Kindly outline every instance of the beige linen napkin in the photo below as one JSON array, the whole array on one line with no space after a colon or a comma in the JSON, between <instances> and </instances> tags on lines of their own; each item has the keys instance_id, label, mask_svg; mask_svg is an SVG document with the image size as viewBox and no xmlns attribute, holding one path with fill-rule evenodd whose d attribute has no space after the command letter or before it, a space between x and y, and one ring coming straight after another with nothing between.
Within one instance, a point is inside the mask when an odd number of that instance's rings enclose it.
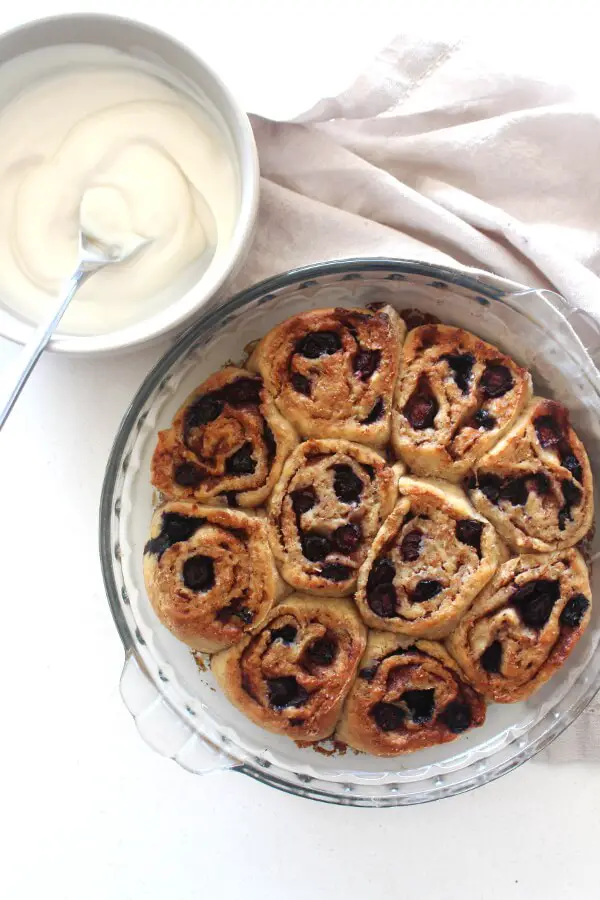
<instances>
[{"instance_id":1,"label":"beige linen napkin","mask_svg":"<svg viewBox=\"0 0 600 900\"><path fill-rule=\"evenodd\" d=\"M595 171L600 157L600 108L569 85L538 76L530 58L496 52L471 38L455 43L428 40L418 37L399 37L343 95L322 101L294 122L275 122L253 116L262 174L259 230L250 258L236 281L236 289L288 268L320 260L358 255L408 257L441 263L477 266L534 287L553 287L570 302L600 317L600 181ZM600 759L600 705L598 701L541 758L555 760Z\"/></svg>"}]
</instances>

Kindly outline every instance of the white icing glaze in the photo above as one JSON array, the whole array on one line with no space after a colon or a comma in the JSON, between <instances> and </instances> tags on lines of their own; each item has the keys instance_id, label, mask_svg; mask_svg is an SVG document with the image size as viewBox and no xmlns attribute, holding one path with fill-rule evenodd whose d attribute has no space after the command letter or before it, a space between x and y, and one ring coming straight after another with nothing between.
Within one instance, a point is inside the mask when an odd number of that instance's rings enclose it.
<instances>
[{"instance_id":1,"label":"white icing glaze","mask_svg":"<svg viewBox=\"0 0 600 900\"><path fill-rule=\"evenodd\" d=\"M18 65L21 84L29 66L29 83L0 110L0 291L3 302L34 322L40 318L76 264L78 223L99 239L127 247L143 236L152 242L129 262L101 271L86 283L65 317L65 329L80 333L105 331L128 324L157 308L156 296L187 274L189 283L193 264L202 259L201 271L228 242L234 229L239 205L237 175L222 134L208 114L188 96L133 62L128 56L103 48L59 47L34 52L8 65Z\"/></svg>"}]
</instances>

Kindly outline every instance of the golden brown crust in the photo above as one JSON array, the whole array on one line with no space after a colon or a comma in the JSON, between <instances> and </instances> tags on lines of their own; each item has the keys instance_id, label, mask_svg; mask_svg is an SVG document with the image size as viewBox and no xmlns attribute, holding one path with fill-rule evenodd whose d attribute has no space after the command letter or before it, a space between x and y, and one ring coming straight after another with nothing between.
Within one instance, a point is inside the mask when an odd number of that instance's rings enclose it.
<instances>
[{"instance_id":1,"label":"golden brown crust","mask_svg":"<svg viewBox=\"0 0 600 900\"><path fill-rule=\"evenodd\" d=\"M151 469L152 484L167 498L195 500L213 505L229 505L254 508L265 501L280 473L286 458L297 442L297 437L291 425L279 414L272 397L264 386L261 377L242 369L229 366L213 374L188 397L178 411L170 428L159 432Z\"/></svg>"},{"instance_id":2,"label":"golden brown crust","mask_svg":"<svg viewBox=\"0 0 600 900\"><path fill-rule=\"evenodd\" d=\"M509 431L491 451L481 458L471 481L470 496L477 509L490 520L509 545L519 552L547 552L573 546L585 537L593 522L593 479L588 457L584 447L570 424L567 409L558 402L536 397Z\"/></svg>"},{"instance_id":3,"label":"golden brown crust","mask_svg":"<svg viewBox=\"0 0 600 900\"><path fill-rule=\"evenodd\" d=\"M490 523L478 514L458 487L438 480L403 477L399 480L400 500L377 535L359 574L355 601L364 620L371 627L419 637L438 638L447 635L493 575L505 552Z\"/></svg>"},{"instance_id":4,"label":"golden brown crust","mask_svg":"<svg viewBox=\"0 0 600 900\"><path fill-rule=\"evenodd\" d=\"M348 600L330 599L324 604L314 598L293 595L273 608L260 628L236 645L215 655L210 662L216 680L230 701L253 722L269 731L303 741L316 741L328 737L333 731L344 699L353 680L366 643L366 630L352 604Z\"/></svg>"},{"instance_id":5,"label":"golden brown crust","mask_svg":"<svg viewBox=\"0 0 600 900\"><path fill-rule=\"evenodd\" d=\"M169 502L156 511L144 558L144 575L150 600L162 623L192 648L211 653L214 677L230 701L255 724L305 745L334 735L355 749L381 756L395 756L449 741L485 721L485 699L504 703L526 699L564 664L590 620L591 593L585 563L574 545L590 538L593 521L593 481L588 457L561 404L531 396L531 374L493 346L463 329L447 326L426 313L375 305L370 309L327 308L307 311L276 326L255 346L245 368L228 366L210 376L180 407L170 428L160 431L152 462L152 482ZM509 558L509 552L536 554Z\"/></svg>"},{"instance_id":6,"label":"golden brown crust","mask_svg":"<svg viewBox=\"0 0 600 900\"><path fill-rule=\"evenodd\" d=\"M144 577L149 598L159 619L177 637L194 649L213 652L233 644L262 622L274 603L286 590L279 578L269 546L266 523L260 518L235 510L210 507L187 501L171 501L157 510L152 519L150 539L146 545L144 557Z\"/></svg>"},{"instance_id":7,"label":"golden brown crust","mask_svg":"<svg viewBox=\"0 0 600 900\"><path fill-rule=\"evenodd\" d=\"M531 397L531 378L529 372L493 346L462 329L444 325L429 324L416 328L410 332L404 345L401 372L396 388L392 420L392 441L395 451L416 475L441 477L453 482L460 481L477 460L506 432Z\"/></svg>"},{"instance_id":8,"label":"golden brown crust","mask_svg":"<svg viewBox=\"0 0 600 900\"><path fill-rule=\"evenodd\" d=\"M483 592L447 641L448 649L476 689L492 701L506 703L524 700L542 686L566 660L589 623L591 611L591 593L585 561L578 551L570 549L550 554L515 557L502 565L493 580Z\"/></svg>"},{"instance_id":9,"label":"golden brown crust","mask_svg":"<svg viewBox=\"0 0 600 900\"><path fill-rule=\"evenodd\" d=\"M249 362L249 368L261 373L280 410L303 437L342 438L377 446L383 446L389 439L392 396L398 372L400 349L406 330L404 323L390 306L376 310L335 308L314 310L292 317L274 328L260 341Z\"/></svg>"},{"instance_id":10,"label":"golden brown crust","mask_svg":"<svg viewBox=\"0 0 600 900\"><path fill-rule=\"evenodd\" d=\"M307 441L300 444L287 460L280 478L274 489L269 506L269 530L272 548L285 580L296 589L323 596L342 596L351 593L356 583L357 572L365 558L371 541L382 523L393 507L397 496L398 467L389 467L377 451L351 442L337 439Z\"/></svg>"},{"instance_id":11,"label":"golden brown crust","mask_svg":"<svg viewBox=\"0 0 600 900\"><path fill-rule=\"evenodd\" d=\"M337 738L355 749L383 757L391 757L451 741L467 730L483 725L486 711L484 700L466 683L459 668L440 643L429 641L418 641L414 645L409 638L385 632L370 631L367 647L356 679L346 701L336 732Z\"/></svg>"}]
</instances>

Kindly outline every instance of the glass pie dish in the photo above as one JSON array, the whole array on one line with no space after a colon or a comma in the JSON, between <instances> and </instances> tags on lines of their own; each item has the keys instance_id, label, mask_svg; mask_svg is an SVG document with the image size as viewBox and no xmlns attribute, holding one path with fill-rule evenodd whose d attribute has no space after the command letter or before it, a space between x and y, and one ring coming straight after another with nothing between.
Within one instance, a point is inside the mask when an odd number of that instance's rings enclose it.
<instances>
[{"instance_id":1,"label":"glass pie dish","mask_svg":"<svg viewBox=\"0 0 600 900\"><path fill-rule=\"evenodd\" d=\"M209 668L198 665L192 653L159 623L146 596L141 559L155 499L148 472L158 430L167 426L182 400L204 379L228 361L242 361L245 347L283 319L307 309L326 306L361 306L382 301L401 309L409 307L437 315L443 322L464 327L506 351L532 370L536 392L564 402L588 451L598 485L600 475L600 376L594 364L600 360L600 330L593 320L552 292L531 290L502 278L474 270L456 270L413 261L356 259L313 265L272 278L239 294L185 332L145 379L123 420L109 458L101 500L100 553L109 604L126 652L120 692L142 736L155 750L197 774L230 769L300 796L346 805L369 806L407 805L446 797L483 785L523 763L553 740L583 711L600 687L600 608L593 609L591 624L563 669L525 703L490 706L485 724L454 742L389 760L349 751L327 755L259 729L234 708L216 687ZM592 539L589 552L593 592L600 573L598 539Z\"/></svg>"}]
</instances>

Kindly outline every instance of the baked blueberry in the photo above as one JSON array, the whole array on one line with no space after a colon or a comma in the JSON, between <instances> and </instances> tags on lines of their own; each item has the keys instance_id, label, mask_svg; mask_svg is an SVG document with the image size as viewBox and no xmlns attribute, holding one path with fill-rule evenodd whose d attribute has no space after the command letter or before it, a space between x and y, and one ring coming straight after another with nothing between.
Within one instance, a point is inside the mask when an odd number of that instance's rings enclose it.
<instances>
[{"instance_id":1,"label":"baked blueberry","mask_svg":"<svg viewBox=\"0 0 600 900\"><path fill-rule=\"evenodd\" d=\"M439 594L443 590L443 586L439 581L431 579L423 579L417 583L412 593L410 598L412 602L424 602L431 599Z\"/></svg>"},{"instance_id":2,"label":"baked blueberry","mask_svg":"<svg viewBox=\"0 0 600 900\"><path fill-rule=\"evenodd\" d=\"M297 515L300 515L310 510L316 503L316 496L314 490L311 488L296 490L291 494L292 506Z\"/></svg>"},{"instance_id":3,"label":"baked blueberry","mask_svg":"<svg viewBox=\"0 0 600 900\"><path fill-rule=\"evenodd\" d=\"M572 596L564 607L560 617L560 623L565 626L570 627L577 627L581 622L590 605L590 601L583 594L579 593Z\"/></svg>"},{"instance_id":4,"label":"baked blueberry","mask_svg":"<svg viewBox=\"0 0 600 900\"><path fill-rule=\"evenodd\" d=\"M460 701L452 701L440 715L439 718L449 729L453 734L459 734L465 731L470 727L472 719L469 707L464 703Z\"/></svg>"},{"instance_id":5,"label":"baked blueberry","mask_svg":"<svg viewBox=\"0 0 600 900\"><path fill-rule=\"evenodd\" d=\"M485 369L479 383L479 387L484 395L490 398L496 398L502 396L512 389L514 382L509 368L501 364L488 364Z\"/></svg>"},{"instance_id":6,"label":"baked blueberry","mask_svg":"<svg viewBox=\"0 0 600 900\"><path fill-rule=\"evenodd\" d=\"M306 656L309 662L315 665L322 666L326 666L331 664L335 658L336 648L334 641L329 638L325 637L319 639L310 645L306 651Z\"/></svg>"},{"instance_id":7,"label":"baked blueberry","mask_svg":"<svg viewBox=\"0 0 600 900\"><path fill-rule=\"evenodd\" d=\"M455 354L446 354L440 358L445 360L452 371L454 379L460 390L464 393L468 392L472 371L475 361L475 357L469 353L459 353Z\"/></svg>"},{"instance_id":8,"label":"baked blueberry","mask_svg":"<svg viewBox=\"0 0 600 900\"><path fill-rule=\"evenodd\" d=\"M185 487L190 487L194 488L200 485L204 477L204 471L191 463L183 463L175 467L174 472L174 481L179 485Z\"/></svg>"},{"instance_id":9,"label":"baked blueberry","mask_svg":"<svg viewBox=\"0 0 600 900\"><path fill-rule=\"evenodd\" d=\"M502 659L502 645L500 641L495 640L487 647L481 656L479 661L483 669L490 674L495 674L499 673Z\"/></svg>"},{"instance_id":10,"label":"baked blueberry","mask_svg":"<svg viewBox=\"0 0 600 900\"><path fill-rule=\"evenodd\" d=\"M334 490L339 500L346 503L358 503L363 489L363 482L354 472L349 465L341 465L335 466L334 483Z\"/></svg>"},{"instance_id":11,"label":"baked blueberry","mask_svg":"<svg viewBox=\"0 0 600 900\"><path fill-rule=\"evenodd\" d=\"M346 580L352 576L352 571L349 567L339 563L327 563L321 567L321 576L333 582L341 582Z\"/></svg>"},{"instance_id":12,"label":"baked blueberry","mask_svg":"<svg viewBox=\"0 0 600 900\"><path fill-rule=\"evenodd\" d=\"M276 710L281 710L285 708L301 706L309 697L308 693L304 687L298 683L295 677L291 676L284 676L279 678L267 679L267 686L270 705Z\"/></svg>"},{"instance_id":13,"label":"baked blueberry","mask_svg":"<svg viewBox=\"0 0 600 900\"><path fill-rule=\"evenodd\" d=\"M214 586L214 562L212 558L204 555L196 555L187 559L183 566L182 575L184 583L189 589L198 592L203 592L208 590Z\"/></svg>"},{"instance_id":14,"label":"baked blueberry","mask_svg":"<svg viewBox=\"0 0 600 900\"><path fill-rule=\"evenodd\" d=\"M384 583L367 588L367 602L371 610L378 616L385 618L391 618L397 615L396 609L397 597L396 591L392 583Z\"/></svg>"},{"instance_id":15,"label":"baked blueberry","mask_svg":"<svg viewBox=\"0 0 600 900\"><path fill-rule=\"evenodd\" d=\"M370 712L379 728L384 731L391 731L400 728L403 724L405 717L405 713L403 709L390 703L381 702L376 704Z\"/></svg>"},{"instance_id":16,"label":"baked blueberry","mask_svg":"<svg viewBox=\"0 0 600 900\"><path fill-rule=\"evenodd\" d=\"M429 383L426 377L422 376L419 380L417 387L406 403L403 411L409 423L414 430L422 430L433 427L435 417L439 409L439 405L429 386Z\"/></svg>"},{"instance_id":17,"label":"baked blueberry","mask_svg":"<svg viewBox=\"0 0 600 900\"><path fill-rule=\"evenodd\" d=\"M337 528L332 536L333 542L336 548L342 553L349 554L355 551L359 545L362 534L360 526L351 523Z\"/></svg>"},{"instance_id":18,"label":"baked blueberry","mask_svg":"<svg viewBox=\"0 0 600 900\"><path fill-rule=\"evenodd\" d=\"M353 367L355 373L364 380L366 380L371 377L379 365L381 357L381 350L361 350L355 355Z\"/></svg>"},{"instance_id":19,"label":"baked blueberry","mask_svg":"<svg viewBox=\"0 0 600 900\"><path fill-rule=\"evenodd\" d=\"M256 463L252 455L252 444L247 442L233 454L227 458L225 467L228 474L235 475L246 475L255 473Z\"/></svg>"},{"instance_id":20,"label":"baked blueberry","mask_svg":"<svg viewBox=\"0 0 600 900\"><path fill-rule=\"evenodd\" d=\"M412 721L416 724L424 724L432 719L435 707L435 689L415 689L406 691L401 695L400 700L405 703L408 708Z\"/></svg>"},{"instance_id":21,"label":"baked blueberry","mask_svg":"<svg viewBox=\"0 0 600 900\"><path fill-rule=\"evenodd\" d=\"M342 349L342 343L340 337L334 332L330 331L312 332L300 340L296 347L296 351L306 358L315 359L325 355L331 355Z\"/></svg>"},{"instance_id":22,"label":"baked blueberry","mask_svg":"<svg viewBox=\"0 0 600 900\"><path fill-rule=\"evenodd\" d=\"M311 391L311 385L308 378L299 373L293 373L291 377L291 385L295 391L308 397L310 397Z\"/></svg>"},{"instance_id":23,"label":"baked blueberry","mask_svg":"<svg viewBox=\"0 0 600 900\"><path fill-rule=\"evenodd\" d=\"M304 534L301 539L302 548L304 556L310 561L315 562L323 560L332 551L331 542L326 536L317 534Z\"/></svg>"},{"instance_id":24,"label":"baked blueberry","mask_svg":"<svg viewBox=\"0 0 600 900\"><path fill-rule=\"evenodd\" d=\"M403 560L410 562L417 560L420 554L423 535L421 531L417 529L414 529L406 534L401 541L400 552Z\"/></svg>"},{"instance_id":25,"label":"baked blueberry","mask_svg":"<svg viewBox=\"0 0 600 900\"><path fill-rule=\"evenodd\" d=\"M540 629L544 627L550 618L553 608L560 595L560 587L558 581L546 579L538 579L529 582L517 589L511 598L512 605L517 609L524 624L529 627L536 629Z\"/></svg>"},{"instance_id":26,"label":"baked blueberry","mask_svg":"<svg viewBox=\"0 0 600 900\"><path fill-rule=\"evenodd\" d=\"M457 521L455 530L457 539L463 543L473 547L479 552L481 548L481 539L483 524L479 521L468 519Z\"/></svg>"}]
</instances>

